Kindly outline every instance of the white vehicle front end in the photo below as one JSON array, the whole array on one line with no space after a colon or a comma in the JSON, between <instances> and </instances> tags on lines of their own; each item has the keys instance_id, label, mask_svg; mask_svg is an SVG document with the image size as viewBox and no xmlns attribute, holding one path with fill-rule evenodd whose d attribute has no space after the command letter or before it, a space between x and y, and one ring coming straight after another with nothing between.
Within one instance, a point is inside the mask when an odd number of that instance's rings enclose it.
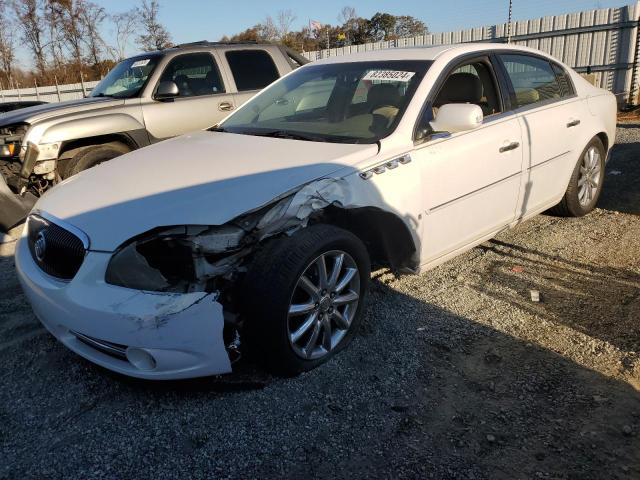
<instances>
[{"instance_id":1,"label":"white vehicle front end","mask_svg":"<svg viewBox=\"0 0 640 480\"><path fill-rule=\"evenodd\" d=\"M122 374L147 379L174 379L226 373L231 372L231 363L223 341L223 323L222 306L218 303L216 294L204 292L181 294L135 291L107 284L104 276L112 254L99 252L88 252L78 272L71 281L62 281L43 272L34 260L29 247L27 228L16 249L16 264L20 281L36 315L51 334L71 350L97 364Z\"/></svg>"}]
</instances>

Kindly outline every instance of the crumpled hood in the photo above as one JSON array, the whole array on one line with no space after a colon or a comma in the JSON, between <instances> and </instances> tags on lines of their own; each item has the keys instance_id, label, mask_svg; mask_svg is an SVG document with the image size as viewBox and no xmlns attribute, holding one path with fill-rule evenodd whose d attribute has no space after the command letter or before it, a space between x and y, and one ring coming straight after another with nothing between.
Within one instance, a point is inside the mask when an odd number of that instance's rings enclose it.
<instances>
[{"instance_id":1,"label":"crumpled hood","mask_svg":"<svg viewBox=\"0 0 640 480\"><path fill-rule=\"evenodd\" d=\"M123 104L125 100L106 97L90 97L86 98L56 103L52 103L29 107L5 113L0 116L0 126L6 126L21 123L27 123L32 124L37 121L54 116L60 115L60 116L96 108L101 108Z\"/></svg>"},{"instance_id":2,"label":"crumpled hood","mask_svg":"<svg viewBox=\"0 0 640 480\"><path fill-rule=\"evenodd\" d=\"M157 227L180 225L220 225L246 212L267 204L275 198L307 183L354 165L377 154L377 145L358 145L312 142L203 131L176 138L119 157L73 177L48 191L36 204L35 209L48 213L81 229L90 237L91 250L112 251L132 237Z\"/></svg>"}]
</instances>

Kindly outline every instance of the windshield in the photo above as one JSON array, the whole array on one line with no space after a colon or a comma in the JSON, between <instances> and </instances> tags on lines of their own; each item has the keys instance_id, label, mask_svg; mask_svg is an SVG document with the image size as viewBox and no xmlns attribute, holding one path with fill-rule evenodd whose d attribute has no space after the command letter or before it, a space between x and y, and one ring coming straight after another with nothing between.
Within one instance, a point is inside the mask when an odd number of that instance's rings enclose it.
<instances>
[{"instance_id":1,"label":"windshield","mask_svg":"<svg viewBox=\"0 0 640 480\"><path fill-rule=\"evenodd\" d=\"M259 135L317 141L352 143L373 143L393 133L416 89L432 62L422 61L378 61L313 65L301 68L275 83L249 101L240 109L224 121L216 130L253 135Z\"/></svg>"},{"instance_id":2,"label":"windshield","mask_svg":"<svg viewBox=\"0 0 640 480\"><path fill-rule=\"evenodd\" d=\"M157 56L146 57L137 57L125 60L116 65L107 75L103 80L98 83L91 93L91 97L102 97L131 98L137 96L142 89L161 57Z\"/></svg>"}]
</instances>

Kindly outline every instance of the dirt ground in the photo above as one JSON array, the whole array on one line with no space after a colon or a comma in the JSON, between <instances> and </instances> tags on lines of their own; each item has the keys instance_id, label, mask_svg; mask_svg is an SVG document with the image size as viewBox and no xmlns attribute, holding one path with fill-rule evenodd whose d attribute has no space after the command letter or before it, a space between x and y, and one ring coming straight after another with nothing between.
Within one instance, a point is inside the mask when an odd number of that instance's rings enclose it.
<instances>
[{"instance_id":1,"label":"dirt ground","mask_svg":"<svg viewBox=\"0 0 640 480\"><path fill-rule=\"evenodd\" d=\"M617 144L608 165L604 194L595 213L579 220L540 216L424 275L396 277L385 271L376 271L364 325L352 345L327 365L293 379L273 378L248 362L228 377L156 384L127 379L94 366L62 347L37 323L19 287L13 265L11 241L0 246L0 479L46 478L346 478L585 479L640 479L640 122L620 124ZM530 290L540 291L541 303L531 301Z\"/></svg>"}]
</instances>

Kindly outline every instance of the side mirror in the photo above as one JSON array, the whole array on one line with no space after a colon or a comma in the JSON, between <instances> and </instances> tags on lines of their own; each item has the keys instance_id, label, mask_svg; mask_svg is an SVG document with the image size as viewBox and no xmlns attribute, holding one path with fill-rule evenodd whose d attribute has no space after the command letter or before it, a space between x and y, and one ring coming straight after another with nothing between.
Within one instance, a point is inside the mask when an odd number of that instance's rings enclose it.
<instances>
[{"instance_id":1,"label":"side mirror","mask_svg":"<svg viewBox=\"0 0 640 480\"><path fill-rule=\"evenodd\" d=\"M478 105L472 104L445 104L439 108L434 121L430 122L431 126L435 132L446 132L453 133L471 130L480 126L483 121L483 114L482 110Z\"/></svg>"},{"instance_id":2,"label":"side mirror","mask_svg":"<svg viewBox=\"0 0 640 480\"><path fill-rule=\"evenodd\" d=\"M155 98L161 100L166 99L170 99L179 96L179 90L177 85L172 81L162 81L159 85L155 94Z\"/></svg>"}]
</instances>

